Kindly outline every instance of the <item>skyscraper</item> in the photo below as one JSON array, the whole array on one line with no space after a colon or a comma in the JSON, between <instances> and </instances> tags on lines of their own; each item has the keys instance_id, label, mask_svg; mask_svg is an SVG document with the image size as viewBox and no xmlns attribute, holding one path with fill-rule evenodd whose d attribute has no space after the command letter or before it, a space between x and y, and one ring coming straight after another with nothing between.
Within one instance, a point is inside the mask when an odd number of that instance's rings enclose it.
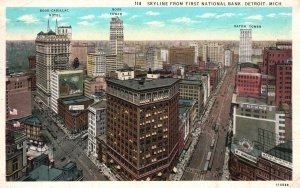
<instances>
[{"instance_id":1,"label":"skyscraper","mask_svg":"<svg viewBox=\"0 0 300 188\"><path fill-rule=\"evenodd\" d=\"M106 59L105 52L102 50L96 50L96 52L94 53L89 53L87 57L87 75L90 77L104 76L106 72Z\"/></svg>"},{"instance_id":2,"label":"skyscraper","mask_svg":"<svg viewBox=\"0 0 300 188\"><path fill-rule=\"evenodd\" d=\"M71 26L63 27L56 27L57 33L51 30L49 24L48 20L48 28L46 34L42 31L38 33L35 41L36 49L36 64L37 84L36 82L37 88L37 94L46 106L50 106L50 98L51 94L50 87L50 80L51 80L50 76L51 70L61 70L68 69L69 65L70 46L71 36Z\"/></svg>"},{"instance_id":3,"label":"skyscraper","mask_svg":"<svg viewBox=\"0 0 300 188\"><path fill-rule=\"evenodd\" d=\"M223 45L221 45L217 43L210 43L203 45L203 61L205 61L205 63L210 62L220 63L223 65L224 60L223 57L224 50Z\"/></svg>"},{"instance_id":4,"label":"skyscraper","mask_svg":"<svg viewBox=\"0 0 300 188\"><path fill-rule=\"evenodd\" d=\"M110 47L110 55L116 55L116 63L115 61L116 66L116 70L119 69L123 68L123 52L124 42L123 25L123 21L118 17L113 17L110 23L110 43L109 41Z\"/></svg>"},{"instance_id":5,"label":"skyscraper","mask_svg":"<svg viewBox=\"0 0 300 188\"><path fill-rule=\"evenodd\" d=\"M239 53L239 63L245 63L250 62L251 64L252 47L252 30L250 29L241 29L240 32Z\"/></svg>"},{"instance_id":6,"label":"skyscraper","mask_svg":"<svg viewBox=\"0 0 300 188\"><path fill-rule=\"evenodd\" d=\"M135 80L133 79L127 80L107 79L107 159L110 164L114 163L117 169L118 169L127 175L128 179L142 180L153 179L163 176L166 177L175 165L178 148L178 109L179 87L177 79L169 78L160 78L151 80Z\"/></svg>"}]
</instances>

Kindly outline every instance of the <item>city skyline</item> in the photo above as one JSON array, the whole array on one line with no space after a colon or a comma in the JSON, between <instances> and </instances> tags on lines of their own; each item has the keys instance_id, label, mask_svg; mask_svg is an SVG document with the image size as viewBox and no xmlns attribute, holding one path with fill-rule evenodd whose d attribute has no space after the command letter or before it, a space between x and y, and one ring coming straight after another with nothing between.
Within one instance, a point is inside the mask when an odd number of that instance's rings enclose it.
<instances>
[{"instance_id":1,"label":"city skyline","mask_svg":"<svg viewBox=\"0 0 300 188\"><path fill-rule=\"evenodd\" d=\"M235 7L225 8L213 8L209 7L203 8L184 7L176 8L134 8L122 7L122 11L112 11L112 8L107 7L89 8L70 8L66 7L54 8L50 7L46 8L41 8L37 7L31 8L26 8L10 7L6 9L6 36L7 40L34 40L38 32L47 30L47 20L50 19L50 27L54 31L55 21L57 18L59 26L66 25L71 25L73 32L72 40L109 40L109 26L110 18L113 17L110 13L123 13L120 16L124 23L124 40L216 40L238 40L239 30L242 28L234 27L234 25L260 25L262 28L253 28L253 40L291 40L292 36L291 32L292 14L292 10L290 7L246 8ZM50 12L40 12L41 9L48 9ZM60 9L60 12L53 12L52 9ZM60 16L52 16L52 14L60 14ZM226 32L226 38L224 38L224 32Z\"/></svg>"}]
</instances>

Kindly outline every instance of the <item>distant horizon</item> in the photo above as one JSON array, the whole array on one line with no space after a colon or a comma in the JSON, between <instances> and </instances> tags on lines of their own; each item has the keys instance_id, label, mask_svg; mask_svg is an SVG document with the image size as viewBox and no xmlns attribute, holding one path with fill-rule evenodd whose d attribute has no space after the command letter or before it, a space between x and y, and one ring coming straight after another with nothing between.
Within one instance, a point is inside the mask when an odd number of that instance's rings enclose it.
<instances>
[{"instance_id":1,"label":"distant horizon","mask_svg":"<svg viewBox=\"0 0 300 188\"><path fill-rule=\"evenodd\" d=\"M239 40L239 29L252 29L252 41L273 41L279 39L292 40L292 7L200 7L181 7L177 8L157 7L124 7L120 8L100 7L84 7L80 8L70 7L40 7L8 7L6 10L6 39L11 40L34 40L39 32L47 30L47 23L50 19L50 29L54 30L57 18L59 27L68 25L72 26L72 38L75 40L109 40L109 27L111 18L117 15L123 20L125 41L150 41L164 40L168 41L180 38L184 40Z\"/></svg>"}]
</instances>

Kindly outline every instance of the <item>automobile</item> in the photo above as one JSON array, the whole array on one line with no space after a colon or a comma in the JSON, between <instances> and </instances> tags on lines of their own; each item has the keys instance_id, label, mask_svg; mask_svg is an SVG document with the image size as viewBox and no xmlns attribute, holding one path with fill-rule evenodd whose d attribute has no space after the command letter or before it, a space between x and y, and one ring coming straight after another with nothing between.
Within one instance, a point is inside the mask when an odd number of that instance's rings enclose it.
<instances>
[{"instance_id":1,"label":"automobile","mask_svg":"<svg viewBox=\"0 0 300 188\"><path fill-rule=\"evenodd\" d=\"M67 158L64 157L59 160L63 161Z\"/></svg>"}]
</instances>

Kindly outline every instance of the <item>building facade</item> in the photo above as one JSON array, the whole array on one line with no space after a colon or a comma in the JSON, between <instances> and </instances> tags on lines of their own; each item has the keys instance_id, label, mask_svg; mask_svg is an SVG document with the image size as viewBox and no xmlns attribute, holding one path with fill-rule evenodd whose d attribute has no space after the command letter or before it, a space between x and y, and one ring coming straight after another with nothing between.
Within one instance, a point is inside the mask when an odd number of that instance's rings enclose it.
<instances>
[{"instance_id":1,"label":"building facade","mask_svg":"<svg viewBox=\"0 0 300 188\"><path fill-rule=\"evenodd\" d=\"M110 23L110 37L109 41L110 49L110 55L116 55L116 69L124 68L123 67L123 56L124 40L124 36L123 29L124 29L123 25L123 21L118 17L113 17Z\"/></svg>"},{"instance_id":2,"label":"building facade","mask_svg":"<svg viewBox=\"0 0 300 188\"><path fill-rule=\"evenodd\" d=\"M106 82L104 77L97 77L93 78L87 77L84 81L84 95L90 98L92 95L98 92L101 92L106 91Z\"/></svg>"},{"instance_id":3,"label":"building facade","mask_svg":"<svg viewBox=\"0 0 300 188\"><path fill-rule=\"evenodd\" d=\"M228 67L232 65L233 61L233 51L229 50L231 49L226 49L224 52L224 63L225 67Z\"/></svg>"},{"instance_id":4,"label":"building facade","mask_svg":"<svg viewBox=\"0 0 300 188\"><path fill-rule=\"evenodd\" d=\"M286 61L288 62L281 63L277 63L275 66L276 82L275 89L276 105L286 104L291 105L292 103L292 61Z\"/></svg>"},{"instance_id":5,"label":"building facade","mask_svg":"<svg viewBox=\"0 0 300 188\"><path fill-rule=\"evenodd\" d=\"M88 98L84 96L75 96L77 97L62 98L58 99L58 113L63 119L65 123L66 128L71 132L73 133L77 133L88 128L88 109L87 111L88 106L92 104L95 100Z\"/></svg>"},{"instance_id":6,"label":"building facade","mask_svg":"<svg viewBox=\"0 0 300 188\"><path fill-rule=\"evenodd\" d=\"M269 48L265 48L263 51L263 58L262 71L261 69L262 74L265 74L276 77L275 66L280 63L285 63L291 60L292 56L292 49L280 49L275 47L271 47Z\"/></svg>"},{"instance_id":7,"label":"building facade","mask_svg":"<svg viewBox=\"0 0 300 188\"><path fill-rule=\"evenodd\" d=\"M68 69L69 65L70 47L70 43L71 39L70 37L71 33L71 28L64 28L56 29L60 33L56 33L51 30L48 24L48 30L45 34L42 30L39 34L38 32L35 42L36 50L36 59L37 67L36 65L37 83L37 94L41 100L46 106L50 107L50 101L51 91L50 87L51 77L50 75L52 70L61 70Z\"/></svg>"},{"instance_id":8,"label":"building facade","mask_svg":"<svg viewBox=\"0 0 300 188\"><path fill-rule=\"evenodd\" d=\"M147 51L146 61L147 65L147 69L150 70L150 68L153 72L155 70L159 70L163 69L163 62L161 58L161 54L159 49L154 47L149 47Z\"/></svg>"},{"instance_id":9,"label":"building facade","mask_svg":"<svg viewBox=\"0 0 300 188\"><path fill-rule=\"evenodd\" d=\"M88 107L88 152L92 155L96 157L98 157L97 152L97 148L96 150L97 144L96 137L103 135L106 133L106 100L102 100L93 104Z\"/></svg>"},{"instance_id":10,"label":"building facade","mask_svg":"<svg viewBox=\"0 0 300 188\"><path fill-rule=\"evenodd\" d=\"M180 99L184 99L195 100L197 101L197 112L198 116L196 117L199 117L200 113L201 112L204 105L204 90L203 85L201 80L187 80L183 79L179 81L179 83Z\"/></svg>"},{"instance_id":11,"label":"building facade","mask_svg":"<svg viewBox=\"0 0 300 188\"><path fill-rule=\"evenodd\" d=\"M231 145L230 159L229 161L230 165L229 172L230 170L231 179L241 181L239 180L254 181L271 181L278 180L283 181L288 180L292 180L292 151L291 142L287 142L276 146L270 150L265 152L255 148L248 148L244 149L240 145L236 144Z\"/></svg>"},{"instance_id":12,"label":"building facade","mask_svg":"<svg viewBox=\"0 0 300 188\"><path fill-rule=\"evenodd\" d=\"M87 57L87 76L91 77L104 76L106 73L106 56L104 51L103 50L99 50L94 53L89 53Z\"/></svg>"},{"instance_id":13,"label":"building facade","mask_svg":"<svg viewBox=\"0 0 300 188\"><path fill-rule=\"evenodd\" d=\"M138 80L123 80L108 79L107 98L107 160L111 166L115 166L117 170L125 172L127 179L144 180L154 179L160 177L167 177L169 173L176 163L178 148L178 109L179 87L177 79L169 78L160 79L146 80L142 79Z\"/></svg>"},{"instance_id":14,"label":"building facade","mask_svg":"<svg viewBox=\"0 0 300 188\"><path fill-rule=\"evenodd\" d=\"M15 181L19 179L25 175L26 171L27 162L26 151L26 138L25 129L18 130L8 129L6 131L6 181Z\"/></svg>"},{"instance_id":15,"label":"building facade","mask_svg":"<svg viewBox=\"0 0 300 188\"><path fill-rule=\"evenodd\" d=\"M261 95L261 75L260 73L238 72L235 79L236 79L235 83L236 87L236 92L238 95L245 96L250 96L257 97Z\"/></svg>"},{"instance_id":16,"label":"building facade","mask_svg":"<svg viewBox=\"0 0 300 188\"><path fill-rule=\"evenodd\" d=\"M212 62L218 63L220 62L223 66L224 60L224 50L223 45L221 45L217 43L210 43L203 45L203 61L205 61L205 63Z\"/></svg>"},{"instance_id":17,"label":"building facade","mask_svg":"<svg viewBox=\"0 0 300 188\"><path fill-rule=\"evenodd\" d=\"M6 119L8 120L15 119L19 119L28 116L32 114L32 99L31 80L31 76L22 74L13 74L6 76Z\"/></svg>"},{"instance_id":18,"label":"building facade","mask_svg":"<svg viewBox=\"0 0 300 188\"><path fill-rule=\"evenodd\" d=\"M265 98L255 97L246 97L238 96L234 95L233 106L233 134L238 140L244 138L251 141L257 141L259 138L259 129L268 131L273 134L277 135L275 139L272 140L272 144L276 145L285 141L285 112L280 110L274 105L268 105Z\"/></svg>"},{"instance_id":19,"label":"building facade","mask_svg":"<svg viewBox=\"0 0 300 188\"><path fill-rule=\"evenodd\" d=\"M79 96L83 94L83 70L55 70L51 71L51 82L50 89L51 93L50 102L50 108L56 113L58 113L58 99L60 98L64 98L72 96Z\"/></svg>"},{"instance_id":20,"label":"building facade","mask_svg":"<svg viewBox=\"0 0 300 188\"><path fill-rule=\"evenodd\" d=\"M196 53L195 52L195 47L171 47L169 50L169 64L182 64L189 65L194 64L195 60Z\"/></svg>"},{"instance_id":21,"label":"building facade","mask_svg":"<svg viewBox=\"0 0 300 188\"><path fill-rule=\"evenodd\" d=\"M241 29L240 32L239 50L239 63L251 63L252 49L252 30L250 29Z\"/></svg>"}]
</instances>

